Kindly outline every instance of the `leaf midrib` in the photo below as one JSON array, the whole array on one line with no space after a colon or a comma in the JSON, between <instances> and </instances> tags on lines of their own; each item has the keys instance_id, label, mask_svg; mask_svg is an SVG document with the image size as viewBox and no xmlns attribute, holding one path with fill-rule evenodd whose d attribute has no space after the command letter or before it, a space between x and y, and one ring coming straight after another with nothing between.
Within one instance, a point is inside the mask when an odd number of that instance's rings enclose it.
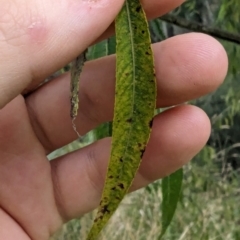
<instances>
[{"instance_id":1,"label":"leaf midrib","mask_svg":"<svg viewBox=\"0 0 240 240\"><path fill-rule=\"evenodd\" d=\"M128 18L128 23L130 35L131 45L132 62L133 68L133 78L132 95L132 99L131 104L132 102L132 109L131 116L132 118L133 114L135 102L134 93L135 95L135 88L136 80L135 82L136 75L136 71L135 64L136 64L135 60L134 43L133 38L134 36L131 23L131 15L129 11L129 5L128 1L130 0L126 0L126 7ZM133 125L131 122L130 129L128 135L128 139L126 145L125 150L123 154L123 159L125 155L129 146L130 138L132 131ZM123 170L123 169L124 168L120 169ZM121 173L122 175L122 170Z\"/></svg>"}]
</instances>

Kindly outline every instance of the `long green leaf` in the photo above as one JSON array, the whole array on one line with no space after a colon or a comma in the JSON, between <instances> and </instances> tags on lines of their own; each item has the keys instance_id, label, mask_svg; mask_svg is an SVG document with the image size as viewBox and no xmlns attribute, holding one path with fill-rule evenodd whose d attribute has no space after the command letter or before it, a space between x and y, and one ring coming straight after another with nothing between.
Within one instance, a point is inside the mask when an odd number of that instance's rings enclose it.
<instances>
[{"instance_id":1,"label":"long green leaf","mask_svg":"<svg viewBox=\"0 0 240 240\"><path fill-rule=\"evenodd\" d=\"M181 191L183 176L183 169L180 169L174 173L169 176L165 177L162 181L162 193L163 197L162 208L162 230L159 239L164 235L167 229L171 222L177 207L177 203L178 203Z\"/></svg>"},{"instance_id":2,"label":"long green leaf","mask_svg":"<svg viewBox=\"0 0 240 240\"><path fill-rule=\"evenodd\" d=\"M92 60L103 57L108 55L113 54L116 52L116 42L115 36L112 37L106 40L100 42L92 46L88 49L87 58L88 60ZM99 140L99 139L107 137L112 136L112 124L111 122L107 122L102 124L93 130L93 132L95 140Z\"/></svg>"},{"instance_id":3,"label":"long green leaf","mask_svg":"<svg viewBox=\"0 0 240 240\"><path fill-rule=\"evenodd\" d=\"M116 46L115 40L115 36L114 36L110 38L102 41L88 48L87 58L88 60L92 60L103 57L108 55L116 53L115 52L115 44Z\"/></svg>"},{"instance_id":4,"label":"long green leaf","mask_svg":"<svg viewBox=\"0 0 240 240\"><path fill-rule=\"evenodd\" d=\"M152 43L159 42L166 39L166 37L164 33L161 20L157 18L158 19L155 19L149 22L150 31L151 35Z\"/></svg>"},{"instance_id":5,"label":"long green leaf","mask_svg":"<svg viewBox=\"0 0 240 240\"><path fill-rule=\"evenodd\" d=\"M152 121L154 114L156 98L156 85L152 52L147 20L140 3L139 0L126 0L124 5L116 20L117 58L117 65L115 103L113 127L113 133L111 155L105 184L102 197L96 218L88 236L87 240L95 240L100 232L114 212L130 187L144 153L149 137L152 125Z\"/></svg>"},{"instance_id":6,"label":"long green leaf","mask_svg":"<svg viewBox=\"0 0 240 240\"><path fill-rule=\"evenodd\" d=\"M97 140L107 137L111 137L112 135L112 122L107 122L103 124L102 124L95 129L94 130L93 134L94 133L95 140Z\"/></svg>"}]
</instances>

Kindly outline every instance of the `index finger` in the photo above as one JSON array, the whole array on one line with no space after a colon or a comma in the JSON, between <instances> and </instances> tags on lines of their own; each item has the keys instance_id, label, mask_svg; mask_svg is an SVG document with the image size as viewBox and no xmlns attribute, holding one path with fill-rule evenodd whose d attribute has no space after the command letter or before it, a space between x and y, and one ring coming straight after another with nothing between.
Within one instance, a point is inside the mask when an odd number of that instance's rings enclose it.
<instances>
[{"instance_id":1,"label":"index finger","mask_svg":"<svg viewBox=\"0 0 240 240\"><path fill-rule=\"evenodd\" d=\"M1 74L0 79L0 89L2 89L0 96L0 109L25 89L31 89L35 87L50 75L58 70L75 58L100 36L99 40L105 38L114 33L113 25L110 25L121 8L124 0L96 0L92 1L82 0L69 0L57 1L37 0L33 2L25 0L8 1L0 0L0 53L0 70ZM162 15L180 5L185 0L142 0L142 3L149 19Z\"/></svg>"},{"instance_id":2,"label":"index finger","mask_svg":"<svg viewBox=\"0 0 240 240\"><path fill-rule=\"evenodd\" d=\"M110 24L114 19L123 4L123 0L98 0L94 1L78 0L64 0L60 1L48 0L25 1L21 0L9 1L0 0L0 65L0 87L1 91L0 96L0 108L1 108L20 93L31 84L36 85L48 76L65 65L73 59L101 34Z\"/></svg>"}]
</instances>

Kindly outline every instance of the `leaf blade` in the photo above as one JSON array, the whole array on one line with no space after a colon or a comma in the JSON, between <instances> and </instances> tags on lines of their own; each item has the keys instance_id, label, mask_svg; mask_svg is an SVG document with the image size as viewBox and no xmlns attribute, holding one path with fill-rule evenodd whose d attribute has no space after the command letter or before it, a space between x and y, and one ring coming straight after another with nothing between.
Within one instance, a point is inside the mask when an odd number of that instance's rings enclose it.
<instances>
[{"instance_id":1,"label":"leaf blade","mask_svg":"<svg viewBox=\"0 0 240 240\"><path fill-rule=\"evenodd\" d=\"M149 31L147 21L139 0L126 0L124 5L116 20L117 58L117 75L114 112L113 131L111 158L109 163L107 176L103 192L102 198L94 224L88 236L87 240L94 240L112 215L123 198L130 188L132 181L138 169L150 135L156 102L156 84L152 51Z\"/></svg>"},{"instance_id":2,"label":"leaf blade","mask_svg":"<svg viewBox=\"0 0 240 240\"><path fill-rule=\"evenodd\" d=\"M162 180L162 193L163 197L162 208L162 230L159 239L161 239L165 233L172 220L177 207L178 199L179 201L181 191L183 176L183 169L181 168L172 174L166 177Z\"/></svg>"}]
</instances>

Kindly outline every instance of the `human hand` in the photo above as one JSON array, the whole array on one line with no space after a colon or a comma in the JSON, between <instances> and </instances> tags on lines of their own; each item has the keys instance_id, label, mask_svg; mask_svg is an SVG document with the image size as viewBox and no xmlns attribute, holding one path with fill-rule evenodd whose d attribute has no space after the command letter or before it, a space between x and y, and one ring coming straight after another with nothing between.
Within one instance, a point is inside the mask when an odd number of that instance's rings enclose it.
<instances>
[{"instance_id":1,"label":"human hand","mask_svg":"<svg viewBox=\"0 0 240 240\"><path fill-rule=\"evenodd\" d=\"M32 93L24 99L19 93L33 90L41 81L73 59L100 36L104 38L112 32L112 26L107 29L121 7L123 0L76 1L72 0L54 1L8 1L0 0L0 70L1 74L0 83L0 150L0 239L11 240L47 240L64 222L97 208L101 196L110 150L110 138L103 139L87 147L49 162L46 155L74 140L76 135L72 128L70 116L69 91L69 74L63 74ZM217 41L203 34L186 34L153 45L155 57L158 88L157 107L165 107L180 104L191 99L197 98L214 90L224 79L227 69L227 59L225 51ZM210 133L209 119L203 111L193 106L182 105L171 109L155 117L151 137L142 163L131 190L135 190L171 173L189 161L205 145ZM101 123L112 119L113 111L115 71L115 56L110 56L86 64L81 77L80 90L80 104L79 115L76 122L78 131L83 135ZM181 4L183 0L142 0L149 18L153 18L169 11Z\"/></svg>"}]
</instances>

